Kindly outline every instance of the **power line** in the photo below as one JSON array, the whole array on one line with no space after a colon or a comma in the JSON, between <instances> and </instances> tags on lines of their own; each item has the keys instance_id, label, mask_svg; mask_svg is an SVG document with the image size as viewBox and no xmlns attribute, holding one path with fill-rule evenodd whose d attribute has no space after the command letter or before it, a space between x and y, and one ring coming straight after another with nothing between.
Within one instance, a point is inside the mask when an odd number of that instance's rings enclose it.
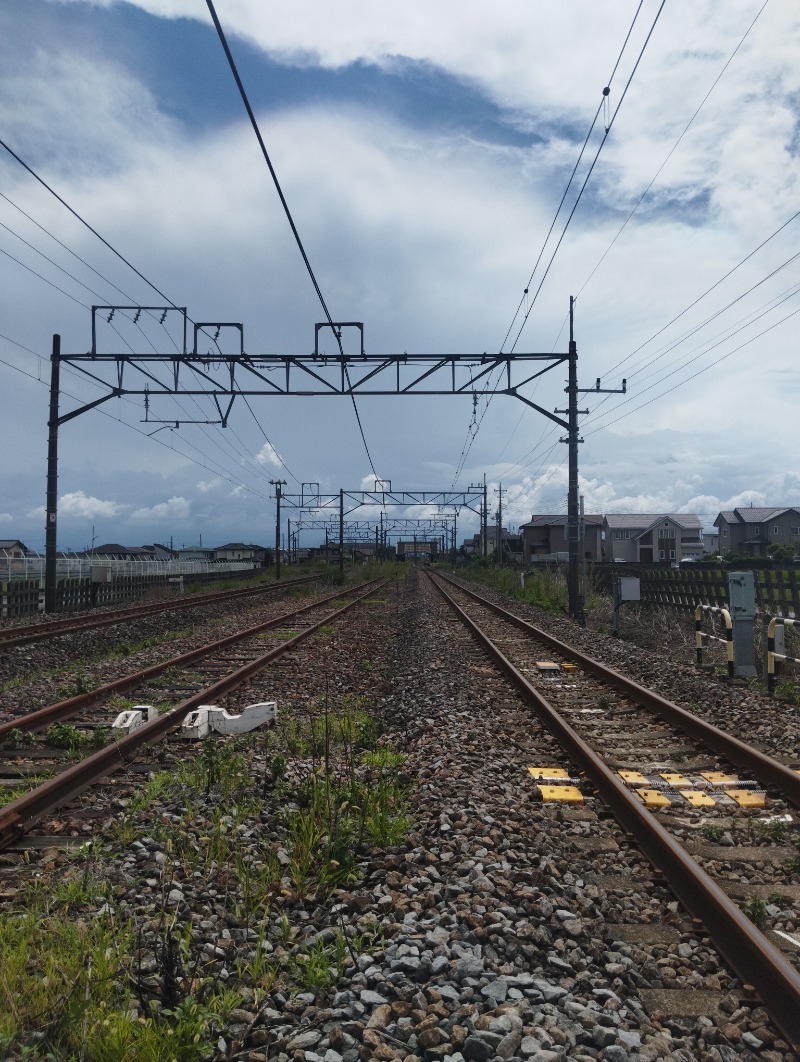
<instances>
[{"instance_id":1,"label":"power line","mask_svg":"<svg viewBox=\"0 0 800 1062\"><path fill-rule=\"evenodd\" d=\"M199 453L216 468L199 460L191 453L187 453L162 439L155 436L104 409L98 407L92 411L103 415L155 443L168 449L201 468L266 501L268 497L242 481L238 481L207 454L195 447L193 453ZM0 363L13 370L46 387L49 386L48 382L0 357ZM0 334L0 338L31 353L37 353L6 336ZM82 401L79 397L63 389L60 393L75 401ZM79 378L78 374L72 373Z\"/></svg>"},{"instance_id":2,"label":"power line","mask_svg":"<svg viewBox=\"0 0 800 1062\"><path fill-rule=\"evenodd\" d=\"M511 353L515 349L525 325L546 279L561 245L603 148L626 96L651 37L667 0L661 0L661 3L629 77L626 83L619 101L612 115L581 187L542 277L526 312L511 349Z\"/></svg>"},{"instance_id":3,"label":"power line","mask_svg":"<svg viewBox=\"0 0 800 1062\"><path fill-rule=\"evenodd\" d=\"M610 421L605 422L586 434L593 434L602 429L616 423L675 390L708 371L787 321L800 312L800 306L798 308L757 334L700 369L685 379L680 381L652 398L638 405ZM757 318L749 321L734 332L725 336L709 346L698 355L678 366L640 393L644 393L656 387L688 365L702 357L734 335L748 327L761 317L766 316L767 310ZM790 296L798 293L797 289L781 301L786 301Z\"/></svg>"},{"instance_id":4,"label":"power line","mask_svg":"<svg viewBox=\"0 0 800 1062\"><path fill-rule=\"evenodd\" d=\"M727 60L691 117L671 148L651 180L633 207L625 220L579 290L576 300L584 290L594 276L639 207L649 192L681 142L730 65L770 0L764 0L762 6Z\"/></svg>"},{"instance_id":5,"label":"power line","mask_svg":"<svg viewBox=\"0 0 800 1062\"><path fill-rule=\"evenodd\" d=\"M527 299L531 283L545 251L599 116L605 106L613 80L626 49L641 9L643 0L639 4L627 33L575 164L518 306L501 346L503 348ZM603 146L608 136L664 6L665 0L661 4L634 65L617 106L611 118L567 220L536 292L525 312L510 352L514 351L540 291L548 274L588 182ZM485 408L474 432L468 433L453 483L455 483L463 467L496 389L487 399Z\"/></svg>"},{"instance_id":6,"label":"power line","mask_svg":"<svg viewBox=\"0 0 800 1062\"><path fill-rule=\"evenodd\" d=\"M307 255L261 133L223 29L218 17L212 0L206 0L207 5L230 68L271 176L289 224L324 313L337 341L340 353L344 357L340 331L335 326ZM364 432L355 397L351 392L350 396L361 436L373 474L378 478ZM348 368L345 364L345 374L349 388L351 387Z\"/></svg>"},{"instance_id":7,"label":"power line","mask_svg":"<svg viewBox=\"0 0 800 1062\"><path fill-rule=\"evenodd\" d=\"M49 192L82 224L114 254L162 298L166 300L176 310L177 306L115 248L75 210L4 141L0 138L0 145L37 181Z\"/></svg>"}]
</instances>

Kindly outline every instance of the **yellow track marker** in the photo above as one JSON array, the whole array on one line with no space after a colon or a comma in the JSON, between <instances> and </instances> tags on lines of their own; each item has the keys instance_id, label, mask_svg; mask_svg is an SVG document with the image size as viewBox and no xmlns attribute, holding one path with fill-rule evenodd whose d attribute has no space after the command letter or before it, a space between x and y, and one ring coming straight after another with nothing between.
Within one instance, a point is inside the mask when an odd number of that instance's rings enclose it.
<instances>
[{"instance_id":1,"label":"yellow track marker","mask_svg":"<svg viewBox=\"0 0 800 1062\"><path fill-rule=\"evenodd\" d=\"M658 790L650 789L637 789L636 793L648 808L669 807L671 803L670 799Z\"/></svg>"},{"instance_id":2,"label":"yellow track marker","mask_svg":"<svg viewBox=\"0 0 800 1062\"><path fill-rule=\"evenodd\" d=\"M716 800L706 793L698 791L683 791L681 794L686 801L693 807L709 807L716 806Z\"/></svg>"},{"instance_id":3,"label":"yellow track marker","mask_svg":"<svg viewBox=\"0 0 800 1062\"><path fill-rule=\"evenodd\" d=\"M636 771L619 771L618 774L627 785L634 786L649 786L650 784L649 780L643 773Z\"/></svg>"},{"instance_id":4,"label":"yellow track marker","mask_svg":"<svg viewBox=\"0 0 800 1062\"><path fill-rule=\"evenodd\" d=\"M739 777L730 775L724 772L715 772L701 772L701 776L710 784L715 786L734 785L739 782Z\"/></svg>"},{"instance_id":5,"label":"yellow track marker","mask_svg":"<svg viewBox=\"0 0 800 1062\"><path fill-rule=\"evenodd\" d=\"M563 802L575 804L583 804L583 796L579 790L573 786L559 785L555 786L539 785L539 789L544 802Z\"/></svg>"},{"instance_id":6,"label":"yellow track marker","mask_svg":"<svg viewBox=\"0 0 800 1062\"><path fill-rule=\"evenodd\" d=\"M683 775L678 773L668 772L658 772L660 777L673 788L680 789L688 789L692 788L692 784L690 780Z\"/></svg>"},{"instance_id":7,"label":"yellow track marker","mask_svg":"<svg viewBox=\"0 0 800 1062\"><path fill-rule=\"evenodd\" d=\"M755 792L747 790L726 789L725 793L739 805L744 808L756 808L763 809L765 806L765 794L762 792Z\"/></svg>"}]
</instances>

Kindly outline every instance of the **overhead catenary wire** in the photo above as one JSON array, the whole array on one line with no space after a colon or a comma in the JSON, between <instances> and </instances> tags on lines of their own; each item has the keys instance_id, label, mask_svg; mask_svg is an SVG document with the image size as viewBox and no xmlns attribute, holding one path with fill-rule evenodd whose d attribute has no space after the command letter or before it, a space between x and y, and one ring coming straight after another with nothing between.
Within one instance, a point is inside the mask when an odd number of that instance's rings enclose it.
<instances>
[{"instance_id":1,"label":"overhead catenary wire","mask_svg":"<svg viewBox=\"0 0 800 1062\"><path fill-rule=\"evenodd\" d=\"M212 0L206 0L207 6L251 124L297 245L327 321L333 332L339 348L340 355L344 358L344 354L340 331L335 325L312 267L268 152L253 110L220 21L218 17ZM354 395L351 390L350 395L359 430L373 475L378 478L366 438ZM346 363L344 367L348 388L352 387L348 369Z\"/></svg>"},{"instance_id":2,"label":"overhead catenary wire","mask_svg":"<svg viewBox=\"0 0 800 1062\"><path fill-rule=\"evenodd\" d=\"M531 283L543 256L598 119L603 109L610 88L630 39L642 6L641 0L637 8L615 63L567 184L524 291L502 344L501 350L505 345L523 306L527 300ZM583 183L535 294L524 314L523 319L511 349L513 353L535 302L556 256L607 138L632 81L664 6L665 0L662 1L614 112ZM453 480L454 486L462 471L491 400L496 392L499 381L493 392L487 397L483 413L474 432L468 433Z\"/></svg>"},{"instance_id":3,"label":"overhead catenary wire","mask_svg":"<svg viewBox=\"0 0 800 1062\"><path fill-rule=\"evenodd\" d=\"M648 184L607 247L579 289L576 301L590 282L644 200L728 69L768 4L769 0L765 0L751 21L731 53ZM640 351L719 286L800 215L799 211L785 222L727 273L635 350L609 369L604 371L604 376L616 371L628 362ZM610 401L610 395L606 395L592 411L592 418L596 416L598 410ZM628 380L633 379L642 369L628 370Z\"/></svg>"},{"instance_id":4,"label":"overhead catenary wire","mask_svg":"<svg viewBox=\"0 0 800 1062\"><path fill-rule=\"evenodd\" d=\"M143 274L123 255L112 245L87 221L72 207L4 141L0 138L0 145L38 182L65 207L68 211L144 282L171 306L177 310L177 305Z\"/></svg>"},{"instance_id":5,"label":"overhead catenary wire","mask_svg":"<svg viewBox=\"0 0 800 1062\"><path fill-rule=\"evenodd\" d=\"M575 299L577 300L590 282L644 200L701 111L739 51L769 2L769 0L764 0L764 2L721 69L710 87L672 146L652 178L634 205L604 252L579 289Z\"/></svg>"},{"instance_id":6,"label":"overhead catenary wire","mask_svg":"<svg viewBox=\"0 0 800 1062\"><path fill-rule=\"evenodd\" d=\"M233 477L215 461L196 447L188 453L162 439L152 435L121 417L115 416L107 410L98 407L90 412L103 415L129 429L161 446L165 447L197 466L264 500L269 500L267 496L246 483ZM0 357L0 363L43 386L48 386L48 383L27 370ZM0 338L31 353L35 352L5 335L0 335ZM82 401L78 396L64 390L60 392L74 401ZM210 464L197 460L196 453L201 454Z\"/></svg>"},{"instance_id":7,"label":"overhead catenary wire","mask_svg":"<svg viewBox=\"0 0 800 1062\"><path fill-rule=\"evenodd\" d=\"M511 353L515 350L528 319L551 268L572 220L604 146L631 85L640 63L665 5L666 0L662 0L622 92L620 99L605 129L603 136L560 235L521 324L511 348Z\"/></svg>"},{"instance_id":8,"label":"overhead catenary wire","mask_svg":"<svg viewBox=\"0 0 800 1062\"><path fill-rule=\"evenodd\" d=\"M174 309L181 309L107 240L1 138L0 145L42 186L118 258ZM8 197L0 192L2 198L79 261L131 302L135 300L73 251ZM33 275L85 309L90 310L89 306L0 247L0 252ZM7 226L2 226L55 267L99 298L104 298L49 258ZM125 317L134 324L154 351L155 346L135 319L120 310L120 316ZM134 350L111 321L107 323L132 355ZM161 318L160 325L178 352L180 347ZM200 408L194 396L190 396L196 407ZM185 411L178 402L179 409Z\"/></svg>"}]
</instances>

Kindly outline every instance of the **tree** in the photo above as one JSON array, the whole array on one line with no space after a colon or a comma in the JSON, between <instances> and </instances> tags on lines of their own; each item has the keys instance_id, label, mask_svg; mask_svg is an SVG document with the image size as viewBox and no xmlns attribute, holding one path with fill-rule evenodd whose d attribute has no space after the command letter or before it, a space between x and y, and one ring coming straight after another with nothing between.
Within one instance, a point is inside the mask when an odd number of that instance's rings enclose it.
<instances>
[{"instance_id":1,"label":"tree","mask_svg":"<svg viewBox=\"0 0 800 1062\"><path fill-rule=\"evenodd\" d=\"M769 546L767 551L774 560L781 562L792 562L795 551L791 545L781 544L773 544Z\"/></svg>"}]
</instances>

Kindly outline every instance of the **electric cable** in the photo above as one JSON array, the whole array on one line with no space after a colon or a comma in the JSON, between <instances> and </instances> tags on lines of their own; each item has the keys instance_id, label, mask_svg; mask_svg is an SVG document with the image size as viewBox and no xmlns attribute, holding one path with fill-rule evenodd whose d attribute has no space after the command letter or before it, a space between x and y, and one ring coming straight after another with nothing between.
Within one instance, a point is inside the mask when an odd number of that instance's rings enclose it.
<instances>
[{"instance_id":1,"label":"electric cable","mask_svg":"<svg viewBox=\"0 0 800 1062\"><path fill-rule=\"evenodd\" d=\"M174 302L165 295L104 238L17 154L1 139L0 144L44 187L74 216L124 263L175 309L179 309ZM28 214L8 197L0 193L5 200L93 272L107 282L113 288L130 301L135 301L106 277L86 262ZM90 307L9 253L1 249L0 251L17 264L85 309L90 310ZM10 232L52 265L63 272L73 280L99 298L104 298L60 266L7 226L2 226ZM177 351L181 349L177 342L166 327L162 318L161 325ZM108 323L133 355L133 349L116 327ZM134 320L139 330L152 349L157 349L139 324ZM129 320L132 320L123 310L119 314ZM176 403L181 411L185 412L185 408L178 403L176 394ZM195 398L191 396L198 410L200 407ZM230 445L226 439L224 445Z\"/></svg>"},{"instance_id":2,"label":"electric cable","mask_svg":"<svg viewBox=\"0 0 800 1062\"><path fill-rule=\"evenodd\" d=\"M649 192L720 81L745 41L769 2L769 0L764 0L764 2L696 109L674 143L653 177L639 198L604 252L580 288L576 297L576 301L594 276L639 207Z\"/></svg>"},{"instance_id":3,"label":"electric cable","mask_svg":"<svg viewBox=\"0 0 800 1062\"><path fill-rule=\"evenodd\" d=\"M558 240L536 291L526 312L511 349L512 354L520 338L521 334L539 295L582 197L586 187L629 89L667 0L661 0L661 3L620 98L602 138L585 178Z\"/></svg>"},{"instance_id":4,"label":"electric cable","mask_svg":"<svg viewBox=\"0 0 800 1062\"><path fill-rule=\"evenodd\" d=\"M289 224L324 313L337 341L341 358L345 358L342 343L340 330L336 328L304 247L268 152L246 91L212 0L206 0L207 5L230 68L271 176ZM366 438L354 395L347 365L343 364L352 403L364 447L374 476L378 478Z\"/></svg>"},{"instance_id":5,"label":"electric cable","mask_svg":"<svg viewBox=\"0 0 800 1062\"><path fill-rule=\"evenodd\" d=\"M640 1L593 119L553 220L543 243L520 302L501 346L501 351L512 331L521 309L528 297L530 285L542 258L598 118L607 100L610 87L626 49L642 6ZM605 133L550 259L544 275L530 304L525 311L523 320L511 349L511 354L515 350L522 332L576 210L601 151L626 95L665 4L663 0L661 4L637 58L614 113L605 129ZM486 407L476 430L465 442L453 482L457 481L492 398L496 392L496 388L487 398Z\"/></svg>"},{"instance_id":6,"label":"electric cable","mask_svg":"<svg viewBox=\"0 0 800 1062\"><path fill-rule=\"evenodd\" d=\"M48 191L83 225L94 235L117 257L153 290L174 308L179 308L165 295L102 236L48 184L4 141L0 138L0 145L37 181Z\"/></svg>"}]
</instances>

